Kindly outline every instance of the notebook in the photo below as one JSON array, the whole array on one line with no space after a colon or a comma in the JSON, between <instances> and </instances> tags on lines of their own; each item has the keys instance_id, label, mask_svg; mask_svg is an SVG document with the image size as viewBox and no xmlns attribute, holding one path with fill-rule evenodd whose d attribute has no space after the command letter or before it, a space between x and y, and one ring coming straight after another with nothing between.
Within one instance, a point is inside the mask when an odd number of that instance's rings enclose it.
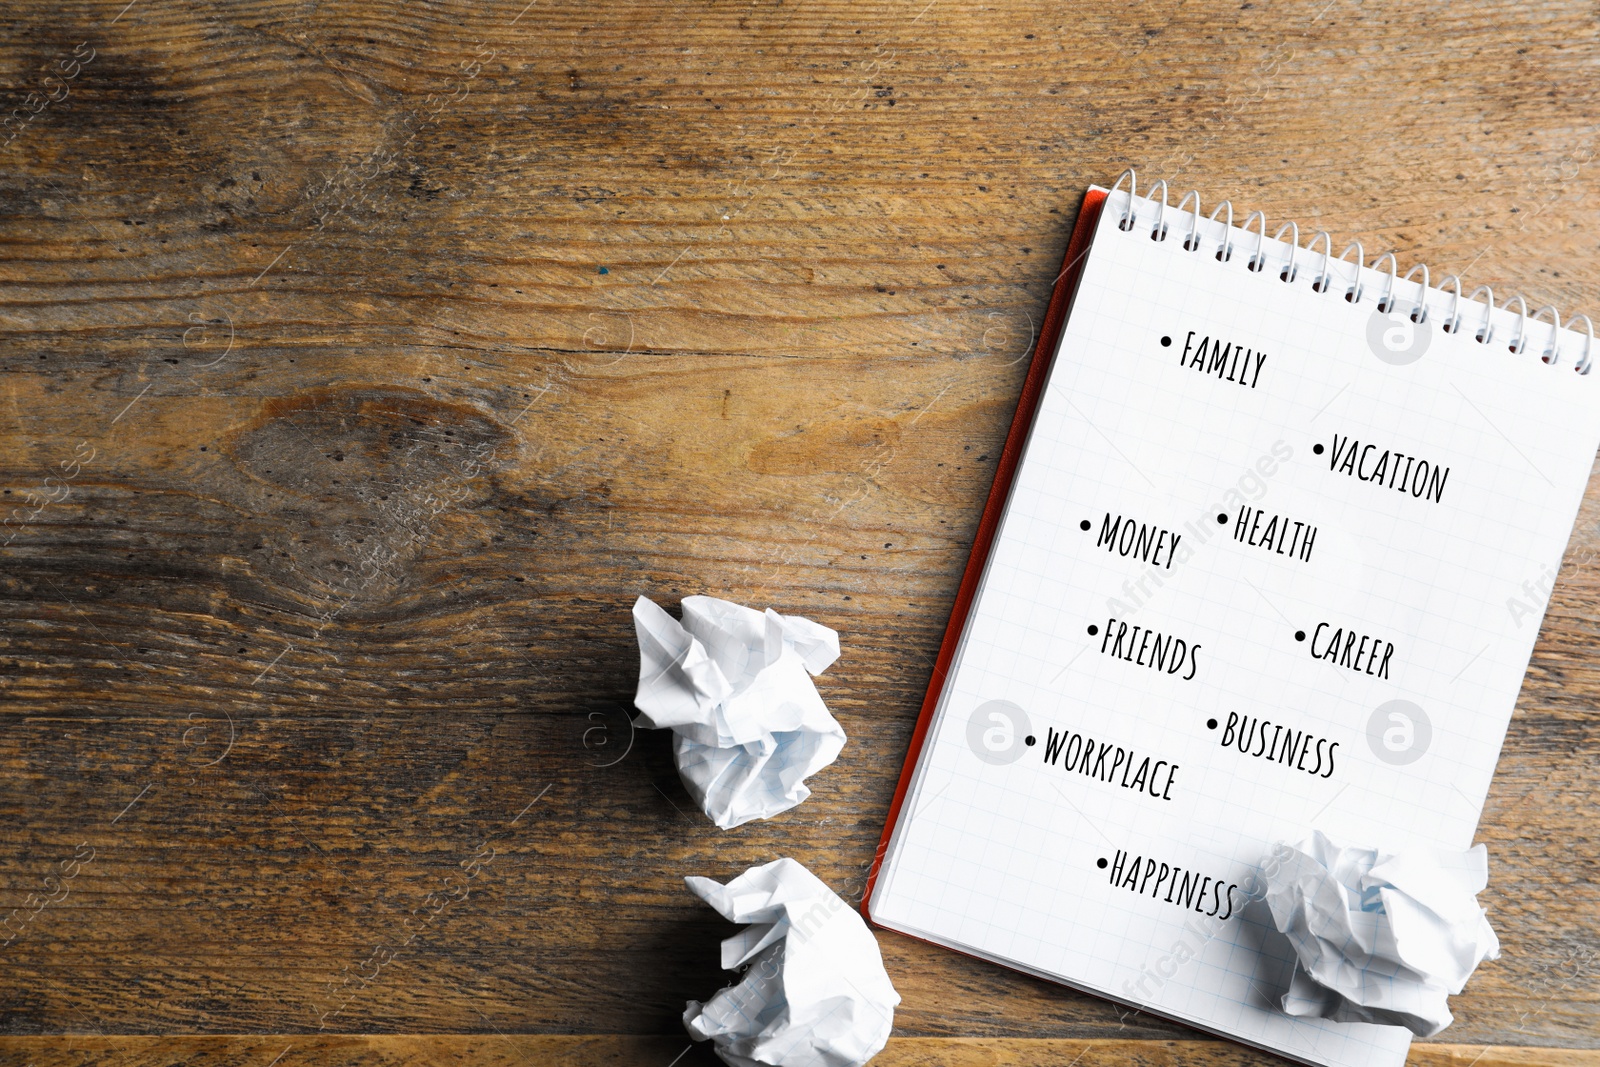
<instances>
[{"instance_id":1,"label":"notebook","mask_svg":"<svg viewBox=\"0 0 1600 1067\"><path fill-rule=\"evenodd\" d=\"M1317 1065L1402 1064L1411 1037L1405 1028L1290 1018L1278 1008L1292 969L1292 950L1246 891L1274 844L1322 832L1352 846L1468 848L1600 439L1600 375L1587 375L1592 328L1561 327L1557 311L1429 280L1425 266L1400 275L1393 255L1364 266L1365 250L1269 224L1259 212L1234 226L1230 204L1202 214L1197 193L1170 206L1164 183L1138 197L1131 172L1112 189L1087 193L928 692L863 906L874 923ZM1162 877L1128 877L1155 861Z\"/></svg>"}]
</instances>

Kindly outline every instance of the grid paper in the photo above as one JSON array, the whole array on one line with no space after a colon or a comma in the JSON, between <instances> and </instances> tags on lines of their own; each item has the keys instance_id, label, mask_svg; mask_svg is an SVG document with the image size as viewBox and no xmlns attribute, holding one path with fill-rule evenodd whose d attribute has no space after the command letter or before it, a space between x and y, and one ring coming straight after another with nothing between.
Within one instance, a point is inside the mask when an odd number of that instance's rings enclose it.
<instances>
[{"instance_id":1,"label":"grid paper","mask_svg":"<svg viewBox=\"0 0 1600 1067\"><path fill-rule=\"evenodd\" d=\"M1010 496L870 905L878 923L1320 1065L1401 1065L1410 1039L1404 1028L1293 1019L1278 1009L1294 960L1259 901L1223 921L1113 884L1097 860L1143 856L1244 886L1277 841L1297 841L1319 828L1339 842L1394 849L1418 845L1469 847L1542 617L1523 587L1558 567L1600 440L1600 375L1573 374L1585 337L1384 273L1299 250L1288 281L1291 246L1166 208L1167 240L1150 238L1159 206L1121 192L1107 199ZM1049 731L1069 731L1177 765L1168 800L1044 762ZM1337 434L1450 468L1437 503L1329 470ZM1337 744L1329 778L1245 755L1220 743L1230 713L1268 720ZM1113 658L1086 629L1114 618L1198 644L1192 680ZM1317 526L1309 562L1235 541L1234 522L1242 505ZM1394 643L1387 679L1313 658L1309 648L1319 622ZM1253 390L1179 365L1189 333L1267 353ZM1095 545L1108 513L1179 533L1186 554L1154 566ZM1418 705L1432 728L1413 763L1399 764L1382 734L1398 722L1394 743L1406 757L1404 723L1378 713L1392 699ZM1372 342L1374 308L1388 293L1390 338ZM1421 304L1426 312L1409 334L1403 320Z\"/></svg>"}]
</instances>

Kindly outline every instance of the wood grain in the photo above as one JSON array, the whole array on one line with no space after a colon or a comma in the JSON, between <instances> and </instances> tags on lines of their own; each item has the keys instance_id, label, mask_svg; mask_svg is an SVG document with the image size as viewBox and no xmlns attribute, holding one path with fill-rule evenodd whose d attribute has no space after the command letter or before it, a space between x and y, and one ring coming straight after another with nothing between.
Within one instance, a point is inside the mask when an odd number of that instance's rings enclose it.
<instances>
[{"instance_id":1,"label":"wood grain","mask_svg":"<svg viewBox=\"0 0 1600 1067\"><path fill-rule=\"evenodd\" d=\"M0 520L0 915L93 852L0 955L0 1046L38 1062L258 1062L293 1043L310 1062L664 1061L677 1049L683 1001L717 989L720 923L683 891L680 879L794 854L841 891L858 895L1080 194L1126 167L1346 238L1574 312L1597 310L1596 27L1587 5L1152 2L1140 6L763 0L616 7L519 0L251 0L218 7L175 0L19 0L0 11L0 89L32 118L0 134ZM1414 1063L1590 1063L1600 1039L1600 864L1595 697L1600 694L1600 489L1578 520L1482 822L1494 866L1487 902L1506 949L1458 999L1448 1045L1419 1045ZM636 661L626 607L642 591L665 603L699 591L806 615L842 631L846 653L821 686L852 741L798 811L724 835L692 812L661 736L631 733L626 716ZM1241 1047L886 933L879 937L903 1002L886 1063L1265 1062ZM486 847L493 860L414 937L407 917L454 891ZM343 984L380 949L396 954L366 986Z\"/></svg>"},{"instance_id":2,"label":"wood grain","mask_svg":"<svg viewBox=\"0 0 1600 1067\"><path fill-rule=\"evenodd\" d=\"M82 1035L42 1038L0 1037L0 1051L41 1067L67 1067L104 1062L108 1056L126 1067L152 1067L180 1062L197 1067L217 1067L236 1063L315 1062L336 1067L377 1067L469 1063L486 1067L507 1067L556 1061L570 1067L614 1067L621 1064L718 1065L718 1059L679 1036L566 1035L488 1034L469 1035L334 1035L292 1038L227 1035L118 1036ZM1265 1062L1261 1055L1229 1041L1181 1040L984 1039L895 1037L873 1062L876 1067L1056 1067L1065 1063L1126 1064L1135 1067L1236 1067ZM1418 1045L1407 1063L1414 1067L1590 1067L1600 1060L1596 1051L1432 1044Z\"/></svg>"}]
</instances>

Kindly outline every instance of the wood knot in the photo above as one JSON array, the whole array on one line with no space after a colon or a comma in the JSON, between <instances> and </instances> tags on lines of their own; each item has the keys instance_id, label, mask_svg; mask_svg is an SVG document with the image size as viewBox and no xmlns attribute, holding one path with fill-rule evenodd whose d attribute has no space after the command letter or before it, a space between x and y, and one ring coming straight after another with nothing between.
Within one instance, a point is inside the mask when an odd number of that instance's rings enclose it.
<instances>
[{"instance_id":1,"label":"wood knot","mask_svg":"<svg viewBox=\"0 0 1600 1067\"><path fill-rule=\"evenodd\" d=\"M316 389L264 402L257 420L226 444L234 462L261 485L260 506L276 544L264 566L288 593L317 607L316 616L330 603L344 617L388 599L405 580L420 549L444 531L476 519L472 509L491 493L491 472L510 457L512 437L507 429L477 408L442 401L417 391L390 387Z\"/></svg>"}]
</instances>

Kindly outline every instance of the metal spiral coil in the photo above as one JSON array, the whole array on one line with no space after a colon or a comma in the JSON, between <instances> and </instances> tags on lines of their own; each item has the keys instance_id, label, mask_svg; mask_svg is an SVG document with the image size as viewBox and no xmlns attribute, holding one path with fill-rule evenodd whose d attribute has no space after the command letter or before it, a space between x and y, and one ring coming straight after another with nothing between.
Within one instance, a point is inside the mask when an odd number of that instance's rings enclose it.
<instances>
[{"instance_id":1,"label":"metal spiral coil","mask_svg":"<svg viewBox=\"0 0 1600 1067\"><path fill-rule=\"evenodd\" d=\"M1418 264L1399 279L1396 253L1385 252L1367 265L1360 241L1352 241L1337 258L1331 257L1332 236L1318 229L1303 249L1296 222L1284 222L1272 239L1289 245L1289 255L1274 273L1284 284L1293 284L1302 276L1296 258L1312 258L1320 241L1323 247L1315 270L1310 272L1312 290L1321 294L1333 290L1331 263L1346 263L1352 248L1356 252L1354 282L1341 293L1349 304L1361 303L1365 295L1361 281L1362 268L1378 272L1387 261L1387 283L1377 305L1382 313L1392 312L1397 282L1414 284L1413 275L1422 272L1417 299L1406 311L1411 321L1420 325L1431 321L1426 304L1430 290L1450 299L1450 310L1441 328L1447 333L1456 333L1467 327L1476 343L1488 345L1495 338L1493 290L1481 285L1465 298L1472 305L1480 292L1488 297L1484 312L1477 324L1463 323L1462 279L1453 275L1440 280L1441 289L1431 290L1428 266ZM1547 316L1551 327L1550 342L1541 356L1544 363L1557 366L1562 354L1562 321L1556 308L1547 304L1530 315L1525 297L1513 294L1498 309L1509 314L1516 304L1517 329L1507 348L1519 356L1528 348L1529 326ZM1181 200L1176 211L1190 214L1189 201L1193 200L1191 220L1178 246L1184 251L1197 252L1206 241L1199 231L1202 198L1192 189ZM1108 195L1115 195L1126 180L1129 198L1117 225L1120 231L1133 232L1140 226L1134 202L1138 195L1136 171L1130 167L1116 180ZM1252 211L1242 227L1246 232L1260 220L1246 268L1260 274L1267 265L1266 229L1268 224L1264 212ZM1152 201L1161 196L1148 238L1161 244L1169 237L1168 183L1161 179L1144 199ZM1216 224L1219 212L1226 211L1222 238L1213 252L1219 262L1230 262L1234 250L1232 204L1224 199L1210 214L1209 221ZM1572 332L1580 321L1586 329L1583 350L1573 367L1578 374L1589 374L1594 325L1586 314L1569 318L1565 327ZM1453 283L1453 292L1447 294L1442 287Z\"/></svg>"}]
</instances>

